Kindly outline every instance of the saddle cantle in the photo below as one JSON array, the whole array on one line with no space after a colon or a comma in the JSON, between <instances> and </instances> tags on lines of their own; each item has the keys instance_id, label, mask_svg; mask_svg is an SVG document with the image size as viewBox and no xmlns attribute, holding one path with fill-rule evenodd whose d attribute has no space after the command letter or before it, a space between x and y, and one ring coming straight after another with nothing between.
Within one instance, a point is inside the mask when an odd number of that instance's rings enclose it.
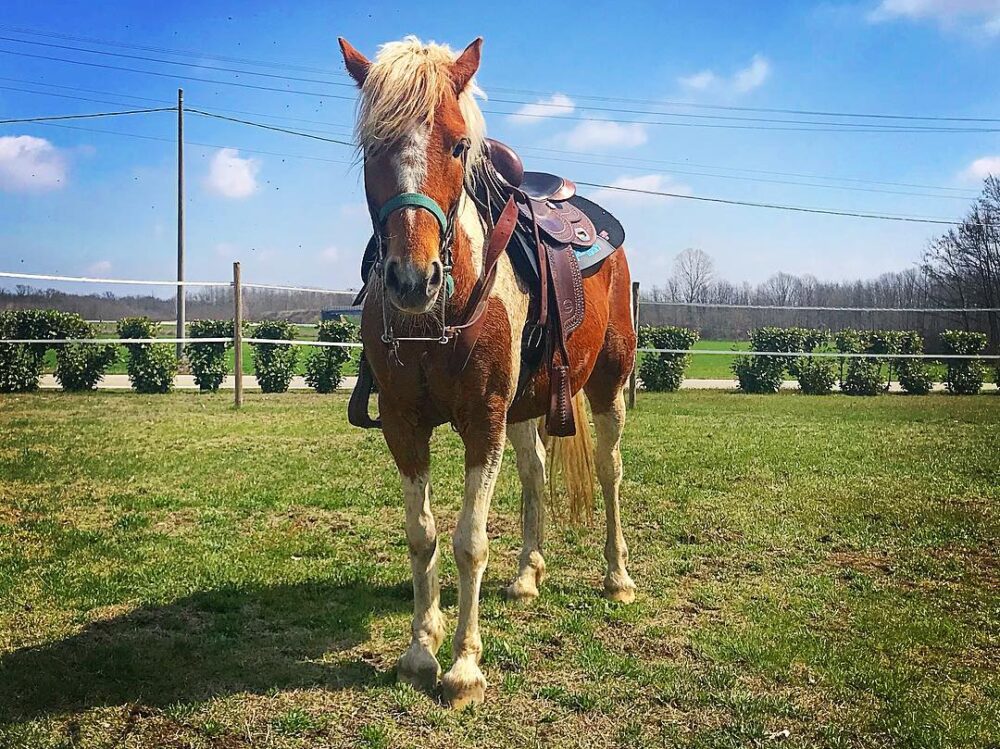
<instances>
[{"instance_id":1,"label":"saddle cantle","mask_svg":"<svg viewBox=\"0 0 1000 749\"><path fill-rule=\"evenodd\" d=\"M485 154L491 177L477 190L476 201L494 226L500 217L501 210L512 197L517 209L517 223L505 248L515 270L531 291L535 313L522 332L522 362L518 396L541 365L549 368L550 400L545 429L553 436L569 436L575 433L567 340L583 321L585 308L583 278L598 271L605 260L623 246L625 235L621 223L604 208L577 194L574 182L550 173L525 171L521 159L512 148L494 139L485 139ZM361 360L363 371L351 399L350 422L358 426L378 426L378 422L368 417L367 405L373 382L365 358ZM481 326L460 326L452 360L459 371L465 366L478 337ZM364 297L370 272L376 261L377 243L371 238L362 261L362 279L365 284L355 303L359 304Z\"/></svg>"}]
</instances>

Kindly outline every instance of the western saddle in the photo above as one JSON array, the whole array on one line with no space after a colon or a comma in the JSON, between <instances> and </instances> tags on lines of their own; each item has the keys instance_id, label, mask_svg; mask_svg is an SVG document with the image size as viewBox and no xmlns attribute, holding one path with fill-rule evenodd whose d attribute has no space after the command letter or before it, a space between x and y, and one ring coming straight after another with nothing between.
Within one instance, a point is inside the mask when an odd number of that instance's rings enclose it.
<instances>
[{"instance_id":1,"label":"western saddle","mask_svg":"<svg viewBox=\"0 0 1000 749\"><path fill-rule=\"evenodd\" d=\"M517 393L519 397L539 367L545 364L549 373L550 399L546 425L548 433L557 436L575 435L567 340L584 319L583 277L595 273L606 258L622 247L625 233L617 219L598 205L576 194L576 185L568 179L544 172L525 171L519 155L500 141L486 139L485 177L472 196L491 229L484 254L484 269L473 290L461 325L443 326L442 341L454 339L450 367L457 373L465 367L481 332L484 314L495 277L497 259L506 251L516 271L531 291L532 303L528 321L521 335L521 371ZM352 425L377 428L381 424L368 416L368 402L375 383L363 351L358 378L348 410ZM362 264L363 287L354 303L359 305L365 296L372 268L378 265L379 244L375 235L367 246Z\"/></svg>"}]
</instances>

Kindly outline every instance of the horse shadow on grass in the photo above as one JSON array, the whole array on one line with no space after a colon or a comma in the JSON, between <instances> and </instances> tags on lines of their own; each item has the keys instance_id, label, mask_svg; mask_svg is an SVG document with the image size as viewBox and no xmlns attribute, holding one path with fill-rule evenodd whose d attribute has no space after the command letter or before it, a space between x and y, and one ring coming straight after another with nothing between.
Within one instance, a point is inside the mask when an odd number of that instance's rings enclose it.
<instances>
[{"instance_id":1,"label":"horse shadow on grass","mask_svg":"<svg viewBox=\"0 0 1000 749\"><path fill-rule=\"evenodd\" d=\"M239 692L264 693L278 689L317 687L338 690L385 682L393 663L383 663L378 654L363 650L347 653L369 639L372 618L412 607L412 594L409 584L380 587L361 582L338 585L316 582L263 587L241 586L201 591L166 605L142 607L116 618L94 622L72 637L39 646L21 649L0 658L0 724L93 707L133 703L159 707Z\"/></svg>"}]
</instances>

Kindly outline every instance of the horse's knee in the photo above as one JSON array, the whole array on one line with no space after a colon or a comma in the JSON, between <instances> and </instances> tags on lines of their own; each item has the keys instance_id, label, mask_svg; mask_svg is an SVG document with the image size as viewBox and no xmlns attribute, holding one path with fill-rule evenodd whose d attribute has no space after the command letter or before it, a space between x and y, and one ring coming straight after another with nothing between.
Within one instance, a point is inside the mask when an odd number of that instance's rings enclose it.
<instances>
[{"instance_id":1,"label":"horse's knee","mask_svg":"<svg viewBox=\"0 0 1000 749\"><path fill-rule=\"evenodd\" d=\"M460 567L475 569L486 564L488 560L489 548L488 539L485 529L474 529L460 525L456 530L453 536L453 546L456 562Z\"/></svg>"}]
</instances>

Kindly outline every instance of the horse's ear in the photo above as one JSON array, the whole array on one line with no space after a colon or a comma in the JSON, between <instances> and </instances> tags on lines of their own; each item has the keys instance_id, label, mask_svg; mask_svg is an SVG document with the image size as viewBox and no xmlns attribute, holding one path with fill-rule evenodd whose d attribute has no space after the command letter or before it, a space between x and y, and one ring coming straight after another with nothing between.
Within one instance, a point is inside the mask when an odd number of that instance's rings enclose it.
<instances>
[{"instance_id":1,"label":"horse's ear","mask_svg":"<svg viewBox=\"0 0 1000 749\"><path fill-rule=\"evenodd\" d=\"M462 93L479 68L483 40L481 36L471 42L451 66L451 74L456 95Z\"/></svg>"},{"instance_id":2,"label":"horse's ear","mask_svg":"<svg viewBox=\"0 0 1000 749\"><path fill-rule=\"evenodd\" d=\"M352 46L347 40L342 37L338 37L338 41L342 52L346 68L359 87L363 86L365 80L367 76L371 63L366 57Z\"/></svg>"}]
</instances>

